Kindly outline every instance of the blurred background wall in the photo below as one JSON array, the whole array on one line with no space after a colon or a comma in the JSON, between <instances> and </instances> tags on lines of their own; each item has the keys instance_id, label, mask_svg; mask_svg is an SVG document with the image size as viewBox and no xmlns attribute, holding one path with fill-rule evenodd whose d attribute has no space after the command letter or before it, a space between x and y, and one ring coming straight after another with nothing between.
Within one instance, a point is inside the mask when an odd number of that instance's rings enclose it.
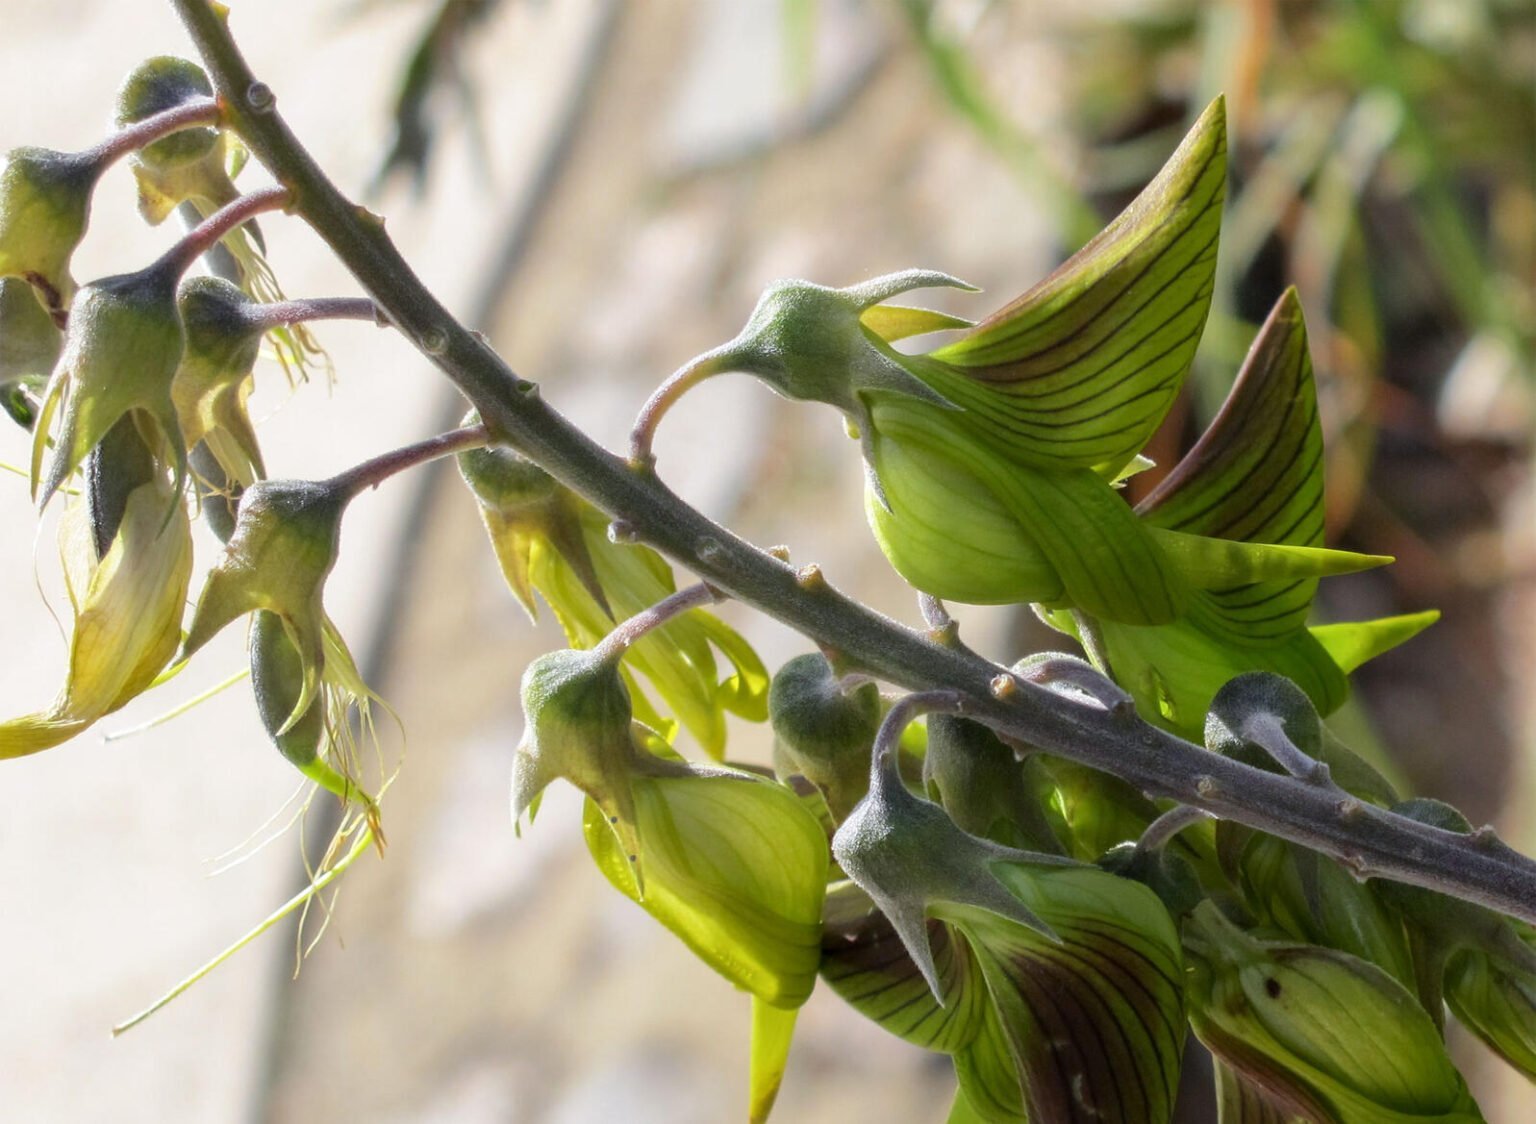
<instances>
[{"instance_id":1,"label":"blurred background wall","mask_svg":"<svg viewBox=\"0 0 1536 1124\"><path fill-rule=\"evenodd\" d=\"M691 355L734 334L766 281L789 275L837 285L916 264L960 274L987 292L934 297L957 314L981 315L1032 284L1136 192L1211 95L1228 92L1235 159L1217 306L1188 397L1157 446L1170 465L1219 400L1258 320L1288 283L1301 287L1322 387L1334 541L1399 557L1397 567L1334 582L1326 611L1345 618L1439 606L1443 623L1365 673L1347 737L1385 747L1406 781L1531 846L1529 749L1536 726L1531 354L1536 243L1536 27L1521 0L1114 0L927 3L842 0L401 0L348 3L235 3L236 34L300 134L346 190L368 196L431 286L598 440L617 446L650 386ZM404 758L384 809L391 848L349 873L324 936L294 981L296 935L285 924L121 1040L106 1032L244 931L300 886L299 836L277 812L296 787L239 687L154 731L105 742L93 731L65 748L6 765L0 783L0 1114L18 1120L716 1121L735 1118L743 1094L747 1004L598 877L579 842L579 802L556 790L521 841L508 830L507 786L521 667L560 640L548 620L533 628L505 592L469 497L450 472L392 483L353 507L327 602L404 731L382 723L386 759ZM858 461L832 412L787 404L746 380L718 380L685 401L665 427L659 450L669 483L761 544L780 543L887 613L913 620L913 602L864 531ZM0 5L0 143L84 147L101 133L118 79L145 55L188 50L167 8L149 0ZM317 476L454 422L459 408L429 369L384 331L338 324L321 328L339 377L291 392L269 368L255 399L273 472ZM933 1122L949 1104L948 1064L901 1044L819 993L805 1009L778 1120ZM66 650L32 579L59 605L51 521L36 535L20 477L0 486L4 713L34 709L53 695ZM133 269L170 239L134 217L131 180L120 169L101 191L78 276ZM291 296L356 291L298 223L267 221L272 260ZM102 725L123 733L239 669L241 638L230 633L180 678ZM1458 1045L1490 1120L1536 1115L1529 1090L1464 1042ZM1018 614L973 611L963 618L971 644L1004 659L1047 644ZM725 609L772 666L806 646L769 622ZM766 760L762 730L740 729L731 755ZM26 438L0 433L0 461L26 463ZM326 818L317 805L304 836L312 848Z\"/></svg>"}]
</instances>

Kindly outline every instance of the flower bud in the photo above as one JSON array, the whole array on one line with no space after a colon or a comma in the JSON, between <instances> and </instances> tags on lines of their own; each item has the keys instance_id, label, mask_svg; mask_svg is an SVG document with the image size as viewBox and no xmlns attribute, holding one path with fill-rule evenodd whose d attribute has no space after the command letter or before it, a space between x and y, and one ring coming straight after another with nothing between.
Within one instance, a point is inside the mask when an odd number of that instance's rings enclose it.
<instances>
[{"instance_id":1,"label":"flower bud","mask_svg":"<svg viewBox=\"0 0 1536 1124\"><path fill-rule=\"evenodd\" d=\"M1491 1049L1527 1078L1536 1081L1536 938L1529 927L1505 921L1505 940L1493 943L1494 951L1476 947L1461 948L1447 959L1443 987L1445 999L1455 1017ZM1518 941L1520 955L1510 955Z\"/></svg>"},{"instance_id":2,"label":"flower bud","mask_svg":"<svg viewBox=\"0 0 1536 1124\"><path fill-rule=\"evenodd\" d=\"M325 636L328 626L322 602L324 583L337 559L342 518L349 497L326 482L286 481L257 481L241 496L234 531L201 592L183 648L184 656L192 655L232 620L260 608L274 613L301 661L301 687L286 718L278 726L277 733L285 733L300 721L316 699L325 662Z\"/></svg>"},{"instance_id":3,"label":"flower bud","mask_svg":"<svg viewBox=\"0 0 1536 1124\"><path fill-rule=\"evenodd\" d=\"M749 774L687 765L660 739L632 720L630 697L614 658L566 649L541 656L526 670L521 688L527 723L513 762L512 817L518 822L552 780L565 779L588 795L583 831L594 859L609 881L674 933L709 966L754 996L750 1120L765 1120L781 1080L797 1009L812 992L820 959L821 915L828 868L827 841L819 822L789 789Z\"/></svg>"},{"instance_id":4,"label":"flower bud","mask_svg":"<svg viewBox=\"0 0 1536 1124\"><path fill-rule=\"evenodd\" d=\"M1381 969L1346 953L1312 946L1261 942L1240 932L1209 902L1197 909L1185 937L1190 961L1191 1020L1197 1034L1219 1059L1296 1115L1343 1124L1402 1124L1413 1121L1471 1124L1482 1119L1432 1020L1398 982Z\"/></svg>"},{"instance_id":5,"label":"flower bud","mask_svg":"<svg viewBox=\"0 0 1536 1124\"><path fill-rule=\"evenodd\" d=\"M1206 896L1195 869L1185 858L1168 847L1144 848L1132 842L1124 842L1110 849L1097 862L1101 868L1119 877L1133 880L1146 886L1154 892L1173 918L1181 918L1191 912Z\"/></svg>"},{"instance_id":6,"label":"flower bud","mask_svg":"<svg viewBox=\"0 0 1536 1124\"><path fill-rule=\"evenodd\" d=\"M62 354L45 393L42 414L33 439L34 482L39 481L39 468L50 433L52 413L63 407L51 461L38 489L39 503L45 504L119 419L136 410L158 426L163 443L162 458L177 467L176 492L186 474L186 453L171 393L172 381L182 357L183 330L175 302L175 277L160 268L95 281L81 290L70 313Z\"/></svg>"},{"instance_id":7,"label":"flower bud","mask_svg":"<svg viewBox=\"0 0 1536 1124\"><path fill-rule=\"evenodd\" d=\"M537 616L531 573L533 551L547 543L569 567L574 577L604 612L609 612L605 594L594 571L592 559L579 524L580 502L543 469L505 447L488 447L461 452L457 459L462 478L479 501L482 515L505 580L532 620ZM475 424L479 416L471 413L464 424Z\"/></svg>"},{"instance_id":8,"label":"flower bud","mask_svg":"<svg viewBox=\"0 0 1536 1124\"><path fill-rule=\"evenodd\" d=\"M258 609L253 615L248 640L252 687L261 721L276 747L302 774L344 801L356 801L373 810L374 802L346 772L349 762L341 762L341 770L326 760L325 751L334 744L327 713L330 701L323 692L292 720L304 689L305 669L298 649L292 642L281 618L273 612Z\"/></svg>"},{"instance_id":9,"label":"flower bud","mask_svg":"<svg viewBox=\"0 0 1536 1124\"><path fill-rule=\"evenodd\" d=\"M927 749L923 765L924 784L932 792L936 790L941 804L957 826L968 833L1013 847L1058 853L1062 850L1047 818L1041 797L1046 781L1038 775L1042 769L1032 756L1022 759L987 727L968 719L935 714L927 722Z\"/></svg>"},{"instance_id":10,"label":"flower bud","mask_svg":"<svg viewBox=\"0 0 1536 1124\"><path fill-rule=\"evenodd\" d=\"M1294 939L1343 951L1380 967L1406 987L1414 987L1414 972L1402 923L1379 898L1373 883L1362 884L1332 859L1269 835L1255 833L1244 849L1240 860L1241 886L1247 903L1259 921Z\"/></svg>"},{"instance_id":11,"label":"flower bud","mask_svg":"<svg viewBox=\"0 0 1536 1124\"><path fill-rule=\"evenodd\" d=\"M827 841L821 825L789 789L762 778L727 770L683 766L659 771L649 762L661 760L643 751L644 767L633 776L632 807L635 819L632 840L593 799L588 802L583 828L592 857L609 881L681 939L702 961L754 998L748 1119L756 1124L767 1119L783 1076L797 1012L814 987L821 956L821 919L828 869ZM637 848L638 862L629 861L632 842Z\"/></svg>"},{"instance_id":12,"label":"flower bud","mask_svg":"<svg viewBox=\"0 0 1536 1124\"><path fill-rule=\"evenodd\" d=\"M246 404L254 385L252 372L259 353L263 331L244 314L254 302L234 284L215 277L196 276L184 280L178 289L177 302L186 335L183 353L171 389L184 442L189 449L204 441L219 465L226 480L244 488L265 474L264 463Z\"/></svg>"},{"instance_id":13,"label":"flower bud","mask_svg":"<svg viewBox=\"0 0 1536 1124\"><path fill-rule=\"evenodd\" d=\"M205 214L235 199L239 195L225 168L226 142L218 129L199 127L180 130L145 146L132 157L131 166L139 187L139 207L146 221L157 226L182 201L195 200L204 205L200 208ZM170 56L160 56L144 60L126 77L117 94L115 124L121 128L193 100L214 96L211 84L202 69L190 61Z\"/></svg>"},{"instance_id":14,"label":"flower bud","mask_svg":"<svg viewBox=\"0 0 1536 1124\"><path fill-rule=\"evenodd\" d=\"M824 655L816 652L794 657L775 674L768 693L768 709L777 744L791 768L820 788L835 822L844 820L868 789L871 748L881 720L881 705L878 688L870 681L845 690Z\"/></svg>"},{"instance_id":15,"label":"flower bud","mask_svg":"<svg viewBox=\"0 0 1536 1124\"><path fill-rule=\"evenodd\" d=\"M35 395L47 381L61 351L62 334L52 318L38 301L28 283L17 277L0 277L0 403L24 429L35 423L37 406Z\"/></svg>"},{"instance_id":16,"label":"flower bud","mask_svg":"<svg viewBox=\"0 0 1536 1124\"><path fill-rule=\"evenodd\" d=\"M1400 911L1410 931L1424 1000L1438 1009L1441 996L1458 1021L1525 1075L1536 1080L1536 932L1527 924L1430 890L1379 880L1380 894ZM1471 832L1471 824L1461 812L1445 802L1421 798L1400 802L1393 810L1421 823L1463 835Z\"/></svg>"},{"instance_id":17,"label":"flower bud","mask_svg":"<svg viewBox=\"0 0 1536 1124\"><path fill-rule=\"evenodd\" d=\"M1327 736L1316 707L1307 693L1290 680L1274 673L1258 671L1236 676L1221 687L1212 700L1204 725L1204 741L1209 750L1270 772L1285 771L1266 745L1280 735L1308 758L1327 766L1329 778L1345 791L1376 803L1389 804L1397 799L1391 784L1372 766L1337 739Z\"/></svg>"},{"instance_id":18,"label":"flower bud","mask_svg":"<svg viewBox=\"0 0 1536 1124\"><path fill-rule=\"evenodd\" d=\"M26 146L0 154L0 277L19 277L31 282L50 311L66 309L76 287L69 270L71 257L83 238L88 222L92 194L102 167L86 154L73 154Z\"/></svg>"},{"instance_id":19,"label":"flower bud","mask_svg":"<svg viewBox=\"0 0 1536 1124\"><path fill-rule=\"evenodd\" d=\"M538 657L525 671L520 689L527 723L515 754L512 776L512 819L517 825L549 783L562 778L580 789L599 807L623 839L629 862L640 863L631 781L634 773L648 762L635 750L631 698L615 662L582 650L560 650ZM656 769L668 767L658 759Z\"/></svg>"}]
</instances>

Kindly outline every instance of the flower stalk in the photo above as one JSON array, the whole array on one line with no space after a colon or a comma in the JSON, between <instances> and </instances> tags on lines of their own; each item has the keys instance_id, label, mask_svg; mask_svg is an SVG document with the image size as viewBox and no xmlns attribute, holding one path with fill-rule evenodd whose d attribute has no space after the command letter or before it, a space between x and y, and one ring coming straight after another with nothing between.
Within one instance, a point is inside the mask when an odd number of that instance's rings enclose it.
<instances>
[{"instance_id":1,"label":"flower stalk","mask_svg":"<svg viewBox=\"0 0 1536 1124\"><path fill-rule=\"evenodd\" d=\"M273 185L244 194L211 215L186 235L155 262L151 269L162 269L175 276L180 276L200 257L214 247L224 236L257 215L288 207L291 201L289 189L281 185Z\"/></svg>"},{"instance_id":2,"label":"flower stalk","mask_svg":"<svg viewBox=\"0 0 1536 1124\"><path fill-rule=\"evenodd\" d=\"M220 124L221 110L214 98L196 98L121 128L82 154L102 168L162 138L187 129Z\"/></svg>"}]
</instances>

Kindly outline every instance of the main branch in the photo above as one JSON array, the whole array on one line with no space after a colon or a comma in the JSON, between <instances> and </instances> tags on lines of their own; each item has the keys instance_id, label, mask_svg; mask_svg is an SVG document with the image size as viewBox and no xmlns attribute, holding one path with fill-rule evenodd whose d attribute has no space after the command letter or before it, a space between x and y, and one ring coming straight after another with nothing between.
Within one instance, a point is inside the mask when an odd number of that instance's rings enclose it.
<instances>
[{"instance_id":1,"label":"main branch","mask_svg":"<svg viewBox=\"0 0 1536 1124\"><path fill-rule=\"evenodd\" d=\"M352 272L387 317L469 398L489 430L707 582L840 653L870 673L913 690L958 692L967 715L1041 749L1118 776L1152 796L1167 797L1331 855L1362 877L1380 876L1444 892L1536 923L1536 864L1505 846L1486 830L1464 836L1437 829L1339 795L1337 790L1253 768L1188 743L1124 713L1075 702L1003 673L999 666L961 648L944 646L839 594L825 580L801 580L788 564L738 538L683 502L650 471L634 469L596 444L540 399L535 385L519 378L481 337L459 324L427 289L395 248L378 217L345 199L277 114L272 90L256 79L229 34L223 8L206 0L171 0L204 60L228 122L292 196L289 209L306 220Z\"/></svg>"}]
</instances>

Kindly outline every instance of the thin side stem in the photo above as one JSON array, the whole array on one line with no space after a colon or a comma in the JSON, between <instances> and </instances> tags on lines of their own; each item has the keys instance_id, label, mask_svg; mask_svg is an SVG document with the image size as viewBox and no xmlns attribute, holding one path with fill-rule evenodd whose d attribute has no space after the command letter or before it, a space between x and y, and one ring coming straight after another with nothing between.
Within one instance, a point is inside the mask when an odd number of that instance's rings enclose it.
<instances>
[{"instance_id":1,"label":"thin side stem","mask_svg":"<svg viewBox=\"0 0 1536 1124\"><path fill-rule=\"evenodd\" d=\"M389 327L389 321L369 297L330 297L326 298L306 298L246 305L241 310L246 323L254 329L267 330L321 320L357 320L370 321L381 327Z\"/></svg>"},{"instance_id":2,"label":"thin side stem","mask_svg":"<svg viewBox=\"0 0 1536 1124\"><path fill-rule=\"evenodd\" d=\"M1261 712L1250 716L1243 724L1242 733L1244 737L1263 748L1270 757L1293 777L1315 784L1331 784L1329 765L1310 756L1294 743L1286 732L1283 721L1276 714Z\"/></svg>"},{"instance_id":3,"label":"thin side stem","mask_svg":"<svg viewBox=\"0 0 1536 1124\"><path fill-rule=\"evenodd\" d=\"M839 594L826 581L802 582L787 563L752 546L686 504L650 472L639 472L602 448L540 399L483 340L457 322L415 275L378 220L340 194L272 106L271 92L258 83L230 36L223 15L205 0L170 0L196 46L237 130L258 158L294 192L291 208L315 229L391 319L467 397L493 433L709 584L781 621L874 675L912 690L951 690L964 697L967 715L1019 741L1122 778L1143 791L1197 807L1328 855L1362 876L1386 877L1458 897L1536 923L1536 864L1486 834L1473 836L1439 830L1312 785L1226 759L1134 718L1066 702L1043 688L1018 680L1005 697L994 696L990 684L1005 669L966 650L946 647Z\"/></svg>"},{"instance_id":4,"label":"thin side stem","mask_svg":"<svg viewBox=\"0 0 1536 1124\"><path fill-rule=\"evenodd\" d=\"M697 357L665 380L650 396L638 414L631 433L630 463L635 467L648 468L655 464L652 446L657 428L666 412L691 389L707 379L730 369L731 345L727 344Z\"/></svg>"},{"instance_id":5,"label":"thin side stem","mask_svg":"<svg viewBox=\"0 0 1536 1124\"><path fill-rule=\"evenodd\" d=\"M1210 814L1202 809L1187 805L1178 805L1154 819L1143 832L1136 845L1136 851L1143 853L1159 851L1186 829L1210 818Z\"/></svg>"},{"instance_id":6,"label":"thin side stem","mask_svg":"<svg viewBox=\"0 0 1536 1124\"><path fill-rule=\"evenodd\" d=\"M655 629L691 610L708 605L717 600L717 592L705 583L697 583L667 597L620 623L591 650L593 654L606 661L617 662L633 643Z\"/></svg>"},{"instance_id":7,"label":"thin side stem","mask_svg":"<svg viewBox=\"0 0 1536 1124\"><path fill-rule=\"evenodd\" d=\"M396 474L440 458L483 446L489 442L487 427L475 424L396 449L361 463L332 478L328 483L351 497L377 486Z\"/></svg>"},{"instance_id":8,"label":"thin side stem","mask_svg":"<svg viewBox=\"0 0 1536 1124\"><path fill-rule=\"evenodd\" d=\"M902 734L907 726L919 716L932 713L959 714L966 709L966 697L958 691L941 689L910 693L897 700L886 714L878 730L872 747L871 768L871 790L880 789L892 793L901 788L897 752Z\"/></svg>"},{"instance_id":9,"label":"thin side stem","mask_svg":"<svg viewBox=\"0 0 1536 1124\"><path fill-rule=\"evenodd\" d=\"M291 197L290 190L280 184L259 189L243 195L216 211L186 235L149 268L156 270L164 270L179 277L199 258L239 225L260 214L288 207Z\"/></svg>"},{"instance_id":10,"label":"thin side stem","mask_svg":"<svg viewBox=\"0 0 1536 1124\"><path fill-rule=\"evenodd\" d=\"M222 111L214 98L196 98L123 127L80 154L101 169L123 157L171 134L191 128L219 125Z\"/></svg>"}]
</instances>

